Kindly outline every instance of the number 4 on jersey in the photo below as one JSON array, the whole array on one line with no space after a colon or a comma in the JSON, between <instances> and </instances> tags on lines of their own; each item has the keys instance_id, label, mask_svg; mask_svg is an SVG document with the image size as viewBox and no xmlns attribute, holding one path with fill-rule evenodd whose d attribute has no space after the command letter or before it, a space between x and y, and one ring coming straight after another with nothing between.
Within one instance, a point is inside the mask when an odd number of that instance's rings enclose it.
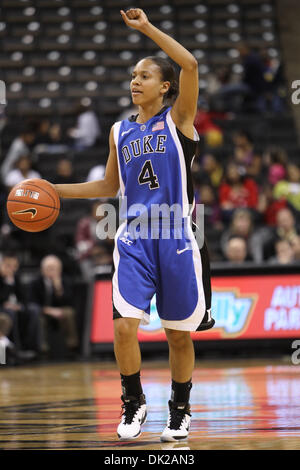
<instances>
[{"instance_id":1,"label":"number 4 on jersey","mask_svg":"<svg viewBox=\"0 0 300 470\"><path fill-rule=\"evenodd\" d=\"M138 179L139 184L144 184L148 183L149 185L149 189L155 189L159 188L159 185L157 175L155 175L153 169L152 165L151 160L147 160L144 164L140 173Z\"/></svg>"}]
</instances>

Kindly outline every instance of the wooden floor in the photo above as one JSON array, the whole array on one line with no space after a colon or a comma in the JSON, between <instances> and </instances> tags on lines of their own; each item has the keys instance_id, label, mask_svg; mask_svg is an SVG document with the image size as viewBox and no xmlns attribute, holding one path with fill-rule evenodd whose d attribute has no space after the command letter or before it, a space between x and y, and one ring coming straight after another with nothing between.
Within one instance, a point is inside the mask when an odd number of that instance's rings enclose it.
<instances>
[{"instance_id":1,"label":"wooden floor","mask_svg":"<svg viewBox=\"0 0 300 470\"><path fill-rule=\"evenodd\" d=\"M0 449L118 449L153 450L182 449L300 449L300 367L289 362L249 361L240 362L209 362L198 364L194 374L191 400L192 408L192 427L188 442L172 444L160 442L160 434L167 421L167 404L170 394L170 374L166 363L145 363L142 378L148 405L148 421L143 427L143 433L136 441L120 442L115 435L120 413L120 388L119 375L113 363L73 363L7 368L0 365Z\"/></svg>"}]
</instances>

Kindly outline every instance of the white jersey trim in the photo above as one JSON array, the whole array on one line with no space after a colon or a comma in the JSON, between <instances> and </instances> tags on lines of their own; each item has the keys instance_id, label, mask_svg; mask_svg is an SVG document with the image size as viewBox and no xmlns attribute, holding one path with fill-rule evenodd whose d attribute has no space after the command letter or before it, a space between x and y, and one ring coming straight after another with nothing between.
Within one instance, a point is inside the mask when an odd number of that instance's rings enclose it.
<instances>
[{"instance_id":1,"label":"white jersey trim","mask_svg":"<svg viewBox=\"0 0 300 470\"><path fill-rule=\"evenodd\" d=\"M120 128L122 121L119 121L114 124L113 135L117 153L118 169L119 175L120 189L122 197L124 196L125 192L125 187L124 182L121 175L121 171L119 157L119 148L118 142L119 144L119 138Z\"/></svg>"},{"instance_id":2,"label":"white jersey trim","mask_svg":"<svg viewBox=\"0 0 300 470\"><path fill-rule=\"evenodd\" d=\"M175 144L178 152L181 172L182 196L182 217L188 217L190 214L190 207L188 198L187 183L187 179L186 164L182 147L177 133L176 126L171 116L171 109L166 116L166 121Z\"/></svg>"}]
</instances>

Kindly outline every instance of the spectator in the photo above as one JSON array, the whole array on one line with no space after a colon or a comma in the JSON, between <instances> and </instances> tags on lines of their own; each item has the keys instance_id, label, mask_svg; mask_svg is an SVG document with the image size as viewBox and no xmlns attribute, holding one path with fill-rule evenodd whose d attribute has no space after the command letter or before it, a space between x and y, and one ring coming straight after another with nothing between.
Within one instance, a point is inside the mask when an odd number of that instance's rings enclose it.
<instances>
[{"instance_id":1,"label":"spectator","mask_svg":"<svg viewBox=\"0 0 300 470\"><path fill-rule=\"evenodd\" d=\"M220 231L223 227L221 220L221 214L218 202L217 203L217 198L212 187L208 184L203 184L196 187L195 198L195 204L204 204L204 222L206 229L212 229Z\"/></svg>"},{"instance_id":2,"label":"spectator","mask_svg":"<svg viewBox=\"0 0 300 470\"><path fill-rule=\"evenodd\" d=\"M276 200L273 195L273 188L271 184L266 184L261 190L259 195L258 212L262 215L262 219L263 223L270 227L274 227L276 224L276 216L279 210L287 206L286 200L282 199Z\"/></svg>"},{"instance_id":3,"label":"spectator","mask_svg":"<svg viewBox=\"0 0 300 470\"><path fill-rule=\"evenodd\" d=\"M273 164L277 163L282 166L283 170L285 171L288 160L288 156L285 149L281 147L278 145L271 145L267 147L263 153L263 162L264 166L268 169Z\"/></svg>"},{"instance_id":4,"label":"spectator","mask_svg":"<svg viewBox=\"0 0 300 470\"><path fill-rule=\"evenodd\" d=\"M207 84L206 93L211 96L215 96L222 88L222 87L227 85L228 84L232 83L232 75L231 68L227 65L223 65L216 68L215 73L208 73L207 78Z\"/></svg>"},{"instance_id":5,"label":"spectator","mask_svg":"<svg viewBox=\"0 0 300 470\"><path fill-rule=\"evenodd\" d=\"M296 225L295 218L292 211L288 208L282 208L277 212L276 219L276 226L273 228L272 237L269 241L266 247L268 258L274 255L275 251L275 245L276 241L280 239L288 241L291 245L294 251L296 261L300 260L300 233Z\"/></svg>"},{"instance_id":6,"label":"spectator","mask_svg":"<svg viewBox=\"0 0 300 470\"><path fill-rule=\"evenodd\" d=\"M66 345L69 350L74 352L78 346L78 335L76 327L75 312L73 304L73 290L70 282L62 273L62 264L59 258L53 255L48 255L42 259L40 276L31 284L30 293L30 307L40 315L42 322L42 351L46 353L50 351L47 336L47 332L50 325L53 327L59 327L64 334Z\"/></svg>"},{"instance_id":7,"label":"spectator","mask_svg":"<svg viewBox=\"0 0 300 470\"><path fill-rule=\"evenodd\" d=\"M1 169L1 174L4 179L11 169L12 169L19 158L25 155L29 155L31 146L34 142L36 136L37 130L35 122L28 122L24 127L19 136L14 139L10 147L2 164Z\"/></svg>"},{"instance_id":8,"label":"spectator","mask_svg":"<svg viewBox=\"0 0 300 470\"><path fill-rule=\"evenodd\" d=\"M256 153L254 148L254 144L253 140L251 136L248 131L242 130L238 130L234 132L232 140L234 145L233 156L233 161L238 165L239 171L242 175L246 175L251 177L258 180L261 176L262 164L262 160L261 156Z\"/></svg>"},{"instance_id":9,"label":"spectator","mask_svg":"<svg viewBox=\"0 0 300 470\"><path fill-rule=\"evenodd\" d=\"M193 163L192 171L196 179L202 183L206 183L212 185L214 189L218 188L222 180L224 171L222 165L218 161L216 157L213 153L207 153L203 155L201 163L197 160Z\"/></svg>"},{"instance_id":10,"label":"spectator","mask_svg":"<svg viewBox=\"0 0 300 470\"><path fill-rule=\"evenodd\" d=\"M245 209L237 209L234 213L230 227L224 232L221 238L221 249L224 255L226 255L226 247L229 239L233 236L241 237L246 240L248 257L249 259L258 263L263 261L264 257L264 246L271 238L271 233L269 229L265 227L254 229L253 219L250 211Z\"/></svg>"},{"instance_id":11,"label":"spectator","mask_svg":"<svg viewBox=\"0 0 300 470\"><path fill-rule=\"evenodd\" d=\"M35 312L28 308L26 301L25 288L22 284L18 275L19 263L17 255L8 253L3 255L0 264L0 313L3 319L6 315L10 320L8 325L6 320L6 333L9 329L9 324L12 326L11 339L17 349L38 352L40 349L40 326L39 319Z\"/></svg>"},{"instance_id":12,"label":"spectator","mask_svg":"<svg viewBox=\"0 0 300 470\"><path fill-rule=\"evenodd\" d=\"M99 240L96 232L97 224L103 217L97 215L97 210L99 206L99 200L92 204L90 215L79 220L76 231L75 241L80 265L84 279L88 281L92 279L94 275L95 269L97 266L105 264L112 265L113 237L112 235L105 240Z\"/></svg>"},{"instance_id":13,"label":"spectator","mask_svg":"<svg viewBox=\"0 0 300 470\"><path fill-rule=\"evenodd\" d=\"M291 244L288 240L282 239L280 239L275 242L275 256L269 259L269 263L272 264L282 264L280 265L294 264L296 263L295 254L294 250Z\"/></svg>"},{"instance_id":14,"label":"spectator","mask_svg":"<svg viewBox=\"0 0 300 470\"><path fill-rule=\"evenodd\" d=\"M236 90L240 88L239 80L237 76L233 75L230 67L226 65L218 67L215 74L210 73L207 78L208 84L206 92L209 96L210 105L213 110L225 111L226 112L238 111L241 107L243 93L236 93Z\"/></svg>"},{"instance_id":15,"label":"spectator","mask_svg":"<svg viewBox=\"0 0 300 470\"><path fill-rule=\"evenodd\" d=\"M226 219L232 215L235 208L247 208L255 210L257 209L258 201L258 186L252 178L244 177L241 174L238 167L235 163L230 163L227 167L224 180L219 189L219 201L223 213L223 217Z\"/></svg>"},{"instance_id":16,"label":"spectator","mask_svg":"<svg viewBox=\"0 0 300 470\"><path fill-rule=\"evenodd\" d=\"M101 134L101 130L99 122L97 117L94 111L84 105L80 104L76 109L75 113L77 116L77 123L75 128L69 130L68 134L75 140L75 149L82 150L86 148L93 147L97 140Z\"/></svg>"},{"instance_id":17,"label":"spectator","mask_svg":"<svg viewBox=\"0 0 300 470\"><path fill-rule=\"evenodd\" d=\"M87 182L92 181L100 180L104 178L105 172L105 165L100 164L91 168L86 179Z\"/></svg>"},{"instance_id":18,"label":"spectator","mask_svg":"<svg viewBox=\"0 0 300 470\"><path fill-rule=\"evenodd\" d=\"M286 178L280 181L278 181L274 187L273 194L275 199L280 200L284 199L290 204L295 211L300 211L300 166L294 163L287 164L287 171Z\"/></svg>"},{"instance_id":19,"label":"spectator","mask_svg":"<svg viewBox=\"0 0 300 470\"><path fill-rule=\"evenodd\" d=\"M39 173L32 169L32 164L30 156L26 155L22 155L16 163L16 168L11 170L4 179L4 182L9 191L14 185L15 185L26 179L41 178L41 176Z\"/></svg>"},{"instance_id":20,"label":"spectator","mask_svg":"<svg viewBox=\"0 0 300 470\"><path fill-rule=\"evenodd\" d=\"M285 150L279 146L269 146L263 154L263 163L264 171L268 180L271 185L274 185L285 177L288 160L288 156Z\"/></svg>"},{"instance_id":21,"label":"spectator","mask_svg":"<svg viewBox=\"0 0 300 470\"><path fill-rule=\"evenodd\" d=\"M219 89L215 98L215 101L222 103L226 111L238 112L242 111L245 107L261 112L266 110L265 94L268 88L264 75L265 71L265 65L260 55L251 50L248 45L244 43L240 43L237 48L240 54L243 70L242 80L236 83L233 82L226 73L224 74L225 78L225 82Z\"/></svg>"},{"instance_id":22,"label":"spectator","mask_svg":"<svg viewBox=\"0 0 300 470\"><path fill-rule=\"evenodd\" d=\"M266 92L268 87L265 78L265 65L260 55L250 49L250 47L245 43L240 43L237 48L240 54L243 68L243 76L239 91L245 94L246 99L248 100L248 104L253 104L256 111L262 112L266 111Z\"/></svg>"},{"instance_id":23,"label":"spectator","mask_svg":"<svg viewBox=\"0 0 300 470\"><path fill-rule=\"evenodd\" d=\"M242 237L234 236L227 240L224 253L225 255L225 260L232 263L237 264L241 264L247 260L247 243L245 239Z\"/></svg>"},{"instance_id":24,"label":"spectator","mask_svg":"<svg viewBox=\"0 0 300 470\"><path fill-rule=\"evenodd\" d=\"M211 148L216 148L220 147L223 143L223 132L221 128L216 124L215 124L213 119L218 117L224 119L224 114L220 113L210 112L206 103L200 101L194 123L195 128L200 136L204 137L206 145Z\"/></svg>"},{"instance_id":25,"label":"spectator","mask_svg":"<svg viewBox=\"0 0 300 470\"><path fill-rule=\"evenodd\" d=\"M48 119L42 119L38 124L38 129L36 137L34 142L34 146L41 145L54 145L62 143L61 129L60 125L56 123L52 124Z\"/></svg>"},{"instance_id":26,"label":"spectator","mask_svg":"<svg viewBox=\"0 0 300 470\"><path fill-rule=\"evenodd\" d=\"M56 167L56 174L53 178L53 183L58 184L65 184L76 183L76 179L74 175L74 170L72 162L68 159L67 158L63 158L61 159L60 159Z\"/></svg>"},{"instance_id":27,"label":"spectator","mask_svg":"<svg viewBox=\"0 0 300 470\"><path fill-rule=\"evenodd\" d=\"M270 109L275 112L282 112L284 109L284 100L286 93L283 72L283 67L278 58L271 58L269 52L267 48L260 50L260 55L262 59L264 67L264 78L266 82L266 103Z\"/></svg>"},{"instance_id":28,"label":"spectator","mask_svg":"<svg viewBox=\"0 0 300 470\"><path fill-rule=\"evenodd\" d=\"M38 131L34 143L34 147L33 154L36 162L39 160L41 154L45 153L50 154L56 154L65 153L69 151L70 149L66 138L63 138L60 124L56 123L51 124L48 118L43 120L39 121L37 125Z\"/></svg>"}]
</instances>

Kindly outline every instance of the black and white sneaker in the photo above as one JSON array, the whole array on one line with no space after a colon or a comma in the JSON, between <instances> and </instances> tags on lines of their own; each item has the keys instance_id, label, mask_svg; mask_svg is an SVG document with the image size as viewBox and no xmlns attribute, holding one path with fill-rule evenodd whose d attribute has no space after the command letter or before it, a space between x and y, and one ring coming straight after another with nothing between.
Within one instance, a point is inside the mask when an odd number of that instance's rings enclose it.
<instances>
[{"instance_id":1,"label":"black and white sneaker","mask_svg":"<svg viewBox=\"0 0 300 470\"><path fill-rule=\"evenodd\" d=\"M191 416L190 409L190 405L185 403L175 403L170 400L169 403L169 414L167 426L166 426L161 435L161 441L168 442L180 441L187 440L189 432Z\"/></svg>"},{"instance_id":2,"label":"black and white sneaker","mask_svg":"<svg viewBox=\"0 0 300 470\"><path fill-rule=\"evenodd\" d=\"M127 397L121 396L123 403L122 407L123 411L121 421L117 429L117 433L120 440L131 440L136 438L140 436L141 432L141 425L146 422L147 414L145 397L142 393L138 400L134 397Z\"/></svg>"}]
</instances>

